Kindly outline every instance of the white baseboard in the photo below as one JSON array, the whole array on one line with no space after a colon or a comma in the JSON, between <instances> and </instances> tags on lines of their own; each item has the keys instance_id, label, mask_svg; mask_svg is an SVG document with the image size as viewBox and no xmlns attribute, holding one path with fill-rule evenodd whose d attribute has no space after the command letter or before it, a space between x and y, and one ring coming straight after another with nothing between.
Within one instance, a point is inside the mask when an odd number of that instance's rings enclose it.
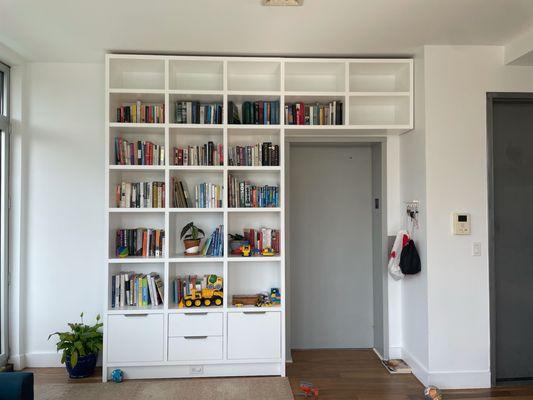
<instances>
[{"instance_id":1,"label":"white baseboard","mask_svg":"<svg viewBox=\"0 0 533 400\"><path fill-rule=\"evenodd\" d=\"M18 370L22 370L27 367L26 362L25 356L23 353L22 355L18 354L16 355L11 355L8 360L9 363L13 364L14 369L18 371Z\"/></svg>"},{"instance_id":2,"label":"white baseboard","mask_svg":"<svg viewBox=\"0 0 533 400\"><path fill-rule=\"evenodd\" d=\"M429 374L427 369L417 358L413 356L404 348L401 349L402 358L411 368L413 374L420 382L426 386L429 384Z\"/></svg>"},{"instance_id":3,"label":"white baseboard","mask_svg":"<svg viewBox=\"0 0 533 400\"><path fill-rule=\"evenodd\" d=\"M380 360L383 360L383 357L376 348L372 348L372 349L376 355L377 355Z\"/></svg>"},{"instance_id":4,"label":"white baseboard","mask_svg":"<svg viewBox=\"0 0 533 400\"><path fill-rule=\"evenodd\" d=\"M35 368L44 367L62 367L61 360L61 354L56 352L36 352L34 353L29 353L25 354L26 366L29 367L37 367Z\"/></svg>"},{"instance_id":5,"label":"white baseboard","mask_svg":"<svg viewBox=\"0 0 533 400\"><path fill-rule=\"evenodd\" d=\"M434 385L442 389L466 389L489 388L491 387L491 375L489 370L484 371L431 371L429 377L429 384Z\"/></svg>"}]
</instances>

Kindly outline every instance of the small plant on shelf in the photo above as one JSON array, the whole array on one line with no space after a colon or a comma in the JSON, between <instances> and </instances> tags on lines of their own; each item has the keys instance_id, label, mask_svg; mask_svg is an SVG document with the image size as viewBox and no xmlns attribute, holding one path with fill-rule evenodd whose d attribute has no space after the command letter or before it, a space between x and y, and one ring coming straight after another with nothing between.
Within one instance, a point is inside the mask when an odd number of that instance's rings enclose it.
<instances>
[{"instance_id":1,"label":"small plant on shelf","mask_svg":"<svg viewBox=\"0 0 533 400\"><path fill-rule=\"evenodd\" d=\"M91 326L84 323L83 318L83 313L80 313L81 323L67 323L71 331L61 332L55 332L49 335L48 340L54 335L58 335L59 340L57 343L57 351L62 351L62 355L61 362L64 363L69 374L70 378L83 378L93 375L95 369L98 353L103 347L103 334L100 329L104 326L100 321L101 317L97 315L95 324Z\"/></svg>"},{"instance_id":2,"label":"small plant on shelf","mask_svg":"<svg viewBox=\"0 0 533 400\"><path fill-rule=\"evenodd\" d=\"M194 222L190 222L183 227L181 232L180 239L183 240L185 248L185 255L191 256L194 255L198 255L200 251L200 243L202 239L205 235L204 231L196 226Z\"/></svg>"}]
</instances>

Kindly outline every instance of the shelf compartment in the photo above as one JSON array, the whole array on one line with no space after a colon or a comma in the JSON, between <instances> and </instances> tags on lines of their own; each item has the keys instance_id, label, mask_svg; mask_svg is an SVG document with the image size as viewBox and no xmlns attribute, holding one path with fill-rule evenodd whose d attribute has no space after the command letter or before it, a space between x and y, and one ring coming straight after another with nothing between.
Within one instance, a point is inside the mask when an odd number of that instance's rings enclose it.
<instances>
[{"instance_id":1,"label":"shelf compartment","mask_svg":"<svg viewBox=\"0 0 533 400\"><path fill-rule=\"evenodd\" d=\"M178 147L185 149L189 146L197 146L201 147L211 141L218 153L219 149L219 145L223 145L223 130L196 130L186 129L182 130L178 129L170 129L170 145L169 152L170 156L169 164L177 168L188 169L198 168L199 169L212 169L223 168L223 165L209 166L180 166L175 164L174 155L174 149ZM224 153L223 148L221 153Z\"/></svg>"},{"instance_id":2,"label":"shelf compartment","mask_svg":"<svg viewBox=\"0 0 533 400\"><path fill-rule=\"evenodd\" d=\"M223 262L210 261L210 260L192 263L173 262L169 264L169 309L179 309L178 304L174 302L174 295L173 284L176 278L181 277L185 277L191 275L195 275L201 279L204 275L214 274L223 277L223 292L225 288L225 282ZM179 310L194 311L200 308L207 310L216 309L221 310L221 306L212 306L208 307L200 307L182 308Z\"/></svg>"},{"instance_id":3,"label":"shelf compartment","mask_svg":"<svg viewBox=\"0 0 533 400\"><path fill-rule=\"evenodd\" d=\"M223 62L218 60L170 60L169 64L170 84L170 89L175 90L223 90Z\"/></svg>"},{"instance_id":4,"label":"shelf compartment","mask_svg":"<svg viewBox=\"0 0 533 400\"><path fill-rule=\"evenodd\" d=\"M125 127L132 126L132 127L149 125L160 126L165 122L155 123L121 122L117 121L117 109L124 104L133 104L140 100L142 105L153 105L151 104L165 105L165 97L164 93L143 93L141 92L137 93L130 92L126 93L109 93L109 119L111 123L120 124ZM111 125L115 127L120 125Z\"/></svg>"},{"instance_id":5,"label":"shelf compartment","mask_svg":"<svg viewBox=\"0 0 533 400\"><path fill-rule=\"evenodd\" d=\"M282 88L280 86L281 78L281 62L277 61L228 61L227 65L228 71L227 70L228 90L233 91L278 91Z\"/></svg>"},{"instance_id":6,"label":"shelf compartment","mask_svg":"<svg viewBox=\"0 0 533 400\"><path fill-rule=\"evenodd\" d=\"M164 303L157 305L149 305L145 307L141 306L134 306L128 305L112 307L112 276L122 273L128 273L131 277L131 274L145 274L154 273L158 274L164 287L165 278L165 268L163 262L151 261L146 259L141 263L136 263L133 265L130 263L119 263L111 264L108 269L108 312L122 312L126 311L131 312L141 313L148 310L153 311L162 310L164 306ZM164 294L165 298L167 295L165 292Z\"/></svg>"},{"instance_id":7,"label":"shelf compartment","mask_svg":"<svg viewBox=\"0 0 533 400\"><path fill-rule=\"evenodd\" d=\"M109 259L118 259L122 262L144 262L160 260L165 256L167 249L164 249L162 257L132 257L120 258L116 256L116 233L118 229L135 229L139 228L160 229L165 229L165 213L143 212L135 212L137 213L117 212L109 213ZM165 246L168 247L168 232L165 232ZM131 260L144 260L142 261L129 261Z\"/></svg>"},{"instance_id":8,"label":"shelf compartment","mask_svg":"<svg viewBox=\"0 0 533 400\"><path fill-rule=\"evenodd\" d=\"M409 92L411 85L411 64L410 60L400 60L396 61L386 60L381 61L378 60L374 61L358 61L350 62L349 71L349 80L350 84L349 91L354 92Z\"/></svg>"},{"instance_id":9,"label":"shelf compartment","mask_svg":"<svg viewBox=\"0 0 533 400\"><path fill-rule=\"evenodd\" d=\"M175 93L169 95L169 113L170 111L169 120L170 122L178 127L182 125L217 125L215 124L193 123L192 121L188 121L186 124L178 123L176 121L176 102L200 102L200 104L218 104L222 105L222 110L221 117L223 118L225 108L223 102L223 93L198 94L200 93Z\"/></svg>"},{"instance_id":10,"label":"shelf compartment","mask_svg":"<svg viewBox=\"0 0 533 400\"><path fill-rule=\"evenodd\" d=\"M410 101L410 97L402 96L351 96L349 102L349 124L352 125L384 126L389 125L410 125L411 114Z\"/></svg>"},{"instance_id":11,"label":"shelf compartment","mask_svg":"<svg viewBox=\"0 0 533 400\"><path fill-rule=\"evenodd\" d=\"M136 183L145 182L165 182L165 177L164 166L159 169L110 169L109 174L109 208L114 212L154 212L154 210L164 211L165 204L160 208L118 208L116 201L116 186L124 182ZM130 211L132 210L139 210L137 211Z\"/></svg>"},{"instance_id":12,"label":"shelf compartment","mask_svg":"<svg viewBox=\"0 0 533 400\"><path fill-rule=\"evenodd\" d=\"M285 91L292 91L327 92L345 92L345 62L303 61L287 61L285 64Z\"/></svg>"},{"instance_id":13,"label":"shelf compartment","mask_svg":"<svg viewBox=\"0 0 533 400\"><path fill-rule=\"evenodd\" d=\"M269 260L261 263L245 261L235 263L230 260L228 264L228 306L232 306L232 295L254 295L263 292L269 292L273 288L281 289L281 270L279 262Z\"/></svg>"},{"instance_id":14,"label":"shelf compartment","mask_svg":"<svg viewBox=\"0 0 533 400\"><path fill-rule=\"evenodd\" d=\"M123 58L112 58L109 62L109 87L116 89L140 89L165 90L165 69L164 60L160 59L145 59Z\"/></svg>"},{"instance_id":15,"label":"shelf compartment","mask_svg":"<svg viewBox=\"0 0 533 400\"><path fill-rule=\"evenodd\" d=\"M169 246L171 262L194 262L217 261L218 258L211 258L203 256L185 256L183 242L180 238L180 234L182 229L187 223L192 222L205 232L205 238L202 239L200 246L201 249L205 242L219 225L223 225L223 213L219 212L196 212L192 211L191 213L169 213L169 226L170 234L167 242ZM226 234L224 226L224 235Z\"/></svg>"},{"instance_id":16,"label":"shelf compartment","mask_svg":"<svg viewBox=\"0 0 533 400\"><path fill-rule=\"evenodd\" d=\"M222 207L212 207L200 208L203 210L220 210L224 205L224 193L223 172L223 168L214 170L212 169L203 169L200 167L190 167L193 169L171 169L170 174L169 190L170 196L170 206L174 209L174 190L172 184L172 182L182 181L185 185L189 195L188 199L191 201L191 205L195 206L196 200L195 187L203 183L213 184L221 187L221 193ZM196 207L188 207L193 209Z\"/></svg>"}]
</instances>

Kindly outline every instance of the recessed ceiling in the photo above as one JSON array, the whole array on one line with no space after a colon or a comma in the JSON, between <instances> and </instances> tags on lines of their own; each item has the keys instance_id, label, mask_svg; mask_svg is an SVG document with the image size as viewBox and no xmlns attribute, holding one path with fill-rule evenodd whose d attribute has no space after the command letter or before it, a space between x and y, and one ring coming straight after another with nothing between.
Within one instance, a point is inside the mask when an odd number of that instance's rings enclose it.
<instances>
[{"instance_id":1,"label":"recessed ceiling","mask_svg":"<svg viewBox=\"0 0 533 400\"><path fill-rule=\"evenodd\" d=\"M66 0L0 0L0 41L31 61L46 61L101 62L106 51L188 54L366 56L380 55L387 56L412 54L416 48L425 44L491 45L504 44L533 25L533 0L305 0L302 7L264 7L261 0L92 0L88 1Z\"/></svg>"}]
</instances>

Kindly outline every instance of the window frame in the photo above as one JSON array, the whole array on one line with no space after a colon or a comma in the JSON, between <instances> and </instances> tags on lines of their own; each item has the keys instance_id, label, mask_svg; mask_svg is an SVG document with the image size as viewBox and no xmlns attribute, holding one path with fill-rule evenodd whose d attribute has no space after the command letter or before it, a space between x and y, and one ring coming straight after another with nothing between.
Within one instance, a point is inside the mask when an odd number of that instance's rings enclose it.
<instances>
[{"instance_id":1,"label":"window frame","mask_svg":"<svg viewBox=\"0 0 533 400\"><path fill-rule=\"evenodd\" d=\"M2 110L0 110L0 130L1 134L0 139L1 143L0 152L0 183L1 187L0 196L0 282L0 367L6 364L9 356L8 329L8 295L9 285L8 262L8 237L9 215L9 202L8 189L9 173L10 119L10 67L0 61L0 70L3 74L3 85L0 89L3 93L2 100Z\"/></svg>"}]
</instances>

